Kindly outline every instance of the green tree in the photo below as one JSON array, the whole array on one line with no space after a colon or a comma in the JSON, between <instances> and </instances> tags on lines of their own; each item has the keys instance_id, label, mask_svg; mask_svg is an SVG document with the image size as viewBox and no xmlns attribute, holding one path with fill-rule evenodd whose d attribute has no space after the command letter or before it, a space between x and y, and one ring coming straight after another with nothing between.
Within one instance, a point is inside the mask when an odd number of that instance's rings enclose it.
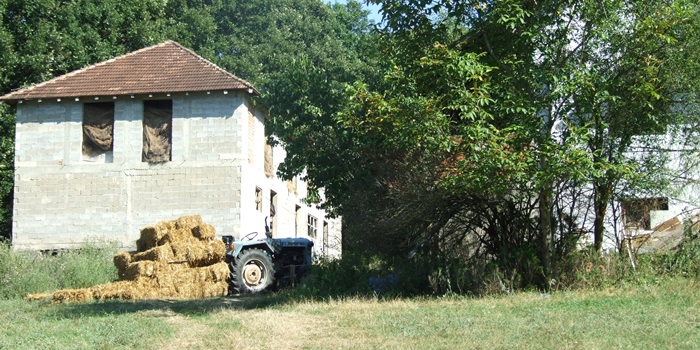
<instances>
[{"instance_id":1,"label":"green tree","mask_svg":"<svg viewBox=\"0 0 700 350\"><path fill-rule=\"evenodd\" d=\"M358 157L365 163L355 167L363 169L379 168L394 159L395 169L375 196L365 196L378 203L383 191L395 187L402 171L416 171L411 159L427 164L421 173L431 180L413 179L415 185L437 184L443 195L437 197L443 209L464 202L462 209L436 212L424 220L442 225L415 225L424 235L410 235L414 244L441 235L452 223L461 222L462 237L474 236L501 262L517 251L524 252L523 260L502 268L518 267L526 282L547 287L554 272L562 269L554 262L565 261L589 217L584 214L588 208L594 213L593 226L596 252L602 248L605 216L614 195L651 190L669 179L659 176L664 164L646 161L666 158L652 136L670 125L689 122L693 115L678 113L679 97L693 97L697 67L684 51L697 44L697 4L686 1L549 1L525 2L504 0L491 2L415 1L372 1L380 4L388 27L383 39L385 59L390 62L384 85L374 92L356 84L349 110L338 116L362 143L370 144L372 149ZM632 154L632 145L647 145L645 153ZM520 223L517 231L500 222ZM494 214L477 219L479 211ZM371 150L384 159L375 162ZM449 219L441 218L442 213L453 216ZM375 169L369 175L384 174ZM688 99L679 104L695 103Z\"/></svg>"}]
</instances>

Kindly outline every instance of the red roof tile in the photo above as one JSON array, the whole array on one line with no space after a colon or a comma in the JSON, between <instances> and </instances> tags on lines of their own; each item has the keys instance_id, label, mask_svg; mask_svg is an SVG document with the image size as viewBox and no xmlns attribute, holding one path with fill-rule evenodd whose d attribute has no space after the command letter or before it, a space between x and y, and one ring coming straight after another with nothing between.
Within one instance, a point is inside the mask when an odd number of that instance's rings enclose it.
<instances>
[{"instance_id":1,"label":"red roof tile","mask_svg":"<svg viewBox=\"0 0 700 350\"><path fill-rule=\"evenodd\" d=\"M15 91L0 97L0 101L11 102L24 99L81 97L112 96L142 94L232 90L246 90L250 93L258 94L257 90L249 83L222 69L174 41L168 41L157 45L145 48L87 67L26 88Z\"/></svg>"}]
</instances>

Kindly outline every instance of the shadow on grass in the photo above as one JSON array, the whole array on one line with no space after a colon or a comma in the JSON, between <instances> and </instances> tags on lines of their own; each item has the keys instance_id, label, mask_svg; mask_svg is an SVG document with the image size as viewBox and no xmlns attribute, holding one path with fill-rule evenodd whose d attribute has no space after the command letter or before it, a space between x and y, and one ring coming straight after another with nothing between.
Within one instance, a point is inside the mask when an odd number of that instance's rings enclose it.
<instances>
[{"instance_id":1,"label":"shadow on grass","mask_svg":"<svg viewBox=\"0 0 700 350\"><path fill-rule=\"evenodd\" d=\"M262 293L253 295L243 295L214 298L191 300L168 300L164 299L127 301L119 300L98 301L83 303L53 304L55 311L54 315L66 318L81 318L93 316L100 316L126 314L147 311L163 311L165 315L170 312L187 316L198 316L221 310L247 310L268 308L289 303L291 299L283 294Z\"/></svg>"}]
</instances>

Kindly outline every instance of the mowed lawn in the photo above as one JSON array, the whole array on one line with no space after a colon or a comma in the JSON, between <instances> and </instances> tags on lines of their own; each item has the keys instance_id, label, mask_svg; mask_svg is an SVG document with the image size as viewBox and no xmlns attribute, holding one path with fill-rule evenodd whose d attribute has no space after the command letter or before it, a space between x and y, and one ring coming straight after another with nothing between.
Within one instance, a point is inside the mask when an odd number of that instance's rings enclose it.
<instances>
[{"instance_id":1,"label":"mowed lawn","mask_svg":"<svg viewBox=\"0 0 700 350\"><path fill-rule=\"evenodd\" d=\"M359 299L298 302L274 294L192 301L102 302L79 304L56 304L18 300L0 300L0 349L359 349L664 349L700 349L700 283L684 279L669 279L663 281L598 291L555 292L551 294L525 293L483 298L454 297L406 299Z\"/></svg>"}]
</instances>

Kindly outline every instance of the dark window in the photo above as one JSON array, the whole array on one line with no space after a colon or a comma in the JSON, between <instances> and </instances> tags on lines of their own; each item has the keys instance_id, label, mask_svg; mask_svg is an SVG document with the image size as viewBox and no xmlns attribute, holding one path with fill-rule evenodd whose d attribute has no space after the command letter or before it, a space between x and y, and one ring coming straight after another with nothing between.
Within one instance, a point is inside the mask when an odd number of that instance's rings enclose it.
<instances>
[{"instance_id":1,"label":"dark window","mask_svg":"<svg viewBox=\"0 0 700 350\"><path fill-rule=\"evenodd\" d=\"M649 230L651 229L651 224L650 211L655 210L668 210L668 198L643 198L641 199L632 199L624 201L622 203L625 225L628 227Z\"/></svg>"},{"instance_id":2,"label":"dark window","mask_svg":"<svg viewBox=\"0 0 700 350\"><path fill-rule=\"evenodd\" d=\"M328 254L329 246L329 226L327 221L323 221L323 250L324 254Z\"/></svg>"},{"instance_id":3,"label":"dark window","mask_svg":"<svg viewBox=\"0 0 700 350\"><path fill-rule=\"evenodd\" d=\"M113 150L114 109L114 102L105 102L103 103L85 103L83 106L83 122L82 126L83 134L82 152L84 156L93 157L109 152Z\"/></svg>"},{"instance_id":4,"label":"dark window","mask_svg":"<svg viewBox=\"0 0 700 350\"><path fill-rule=\"evenodd\" d=\"M273 164L273 149L270 144L266 141L265 140L264 151L264 170L266 177L270 178L274 177Z\"/></svg>"},{"instance_id":5,"label":"dark window","mask_svg":"<svg viewBox=\"0 0 700 350\"><path fill-rule=\"evenodd\" d=\"M302 218L300 217L301 213L301 208L299 205L295 205L295 237L299 237L298 236L301 229L302 231L303 227L300 228L301 222L302 222Z\"/></svg>"},{"instance_id":6,"label":"dark window","mask_svg":"<svg viewBox=\"0 0 700 350\"><path fill-rule=\"evenodd\" d=\"M315 238L317 234L317 218L311 215L308 215L307 228L308 226L308 236L312 238Z\"/></svg>"},{"instance_id":7,"label":"dark window","mask_svg":"<svg viewBox=\"0 0 700 350\"><path fill-rule=\"evenodd\" d=\"M150 101L144 101L143 138L143 142L142 161L155 163L171 161L172 137L172 100L152 100Z\"/></svg>"},{"instance_id":8,"label":"dark window","mask_svg":"<svg viewBox=\"0 0 700 350\"><path fill-rule=\"evenodd\" d=\"M257 211L262 212L262 189L258 187L256 187L255 192L255 207Z\"/></svg>"}]
</instances>

